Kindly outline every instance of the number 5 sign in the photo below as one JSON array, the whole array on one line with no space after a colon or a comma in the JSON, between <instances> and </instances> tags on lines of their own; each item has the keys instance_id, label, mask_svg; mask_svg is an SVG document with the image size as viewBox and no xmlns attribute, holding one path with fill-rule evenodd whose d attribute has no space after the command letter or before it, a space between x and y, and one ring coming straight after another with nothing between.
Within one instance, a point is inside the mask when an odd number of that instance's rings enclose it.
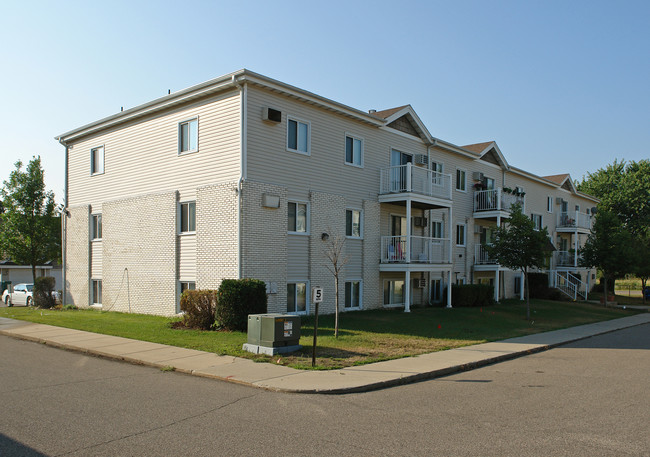
<instances>
[{"instance_id":1,"label":"number 5 sign","mask_svg":"<svg viewBox=\"0 0 650 457\"><path fill-rule=\"evenodd\" d=\"M312 287L312 294L311 298L312 303L321 303L323 300L323 289L320 287Z\"/></svg>"}]
</instances>

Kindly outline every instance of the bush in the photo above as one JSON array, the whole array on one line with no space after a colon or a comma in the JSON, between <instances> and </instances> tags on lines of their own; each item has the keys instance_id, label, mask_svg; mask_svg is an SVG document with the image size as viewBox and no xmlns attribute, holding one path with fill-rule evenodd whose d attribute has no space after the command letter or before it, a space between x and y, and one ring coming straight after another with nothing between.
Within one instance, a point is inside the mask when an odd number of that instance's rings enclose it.
<instances>
[{"instance_id":1,"label":"bush","mask_svg":"<svg viewBox=\"0 0 650 457\"><path fill-rule=\"evenodd\" d=\"M53 293L55 288L55 277L40 277L36 279L33 290L33 300L36 307L48 309L52 308L57 304Z\"/></svg>"},{"instance_id":2,"label":"bush","mask_svg":"<svg viewBox=\"0 0 650 457\"><path fill-rule=\"evenodd\" d=\"M494 304L494 287L489 285L479 284L468 284L464 285L452 285L452 305L455 307L472 307L485 306Z\"/></svg>"},{"instance_id":3,"label":"bush","mask_svg":"<svg viewBox=\"0 0 650 457\"><path fill-rule=\"evenodd\" d=\"M207 330L211 329L215 322L215 315L218 303L217 296L217 291L213 290L185 290L181 296L180 307L184 314L183 319L183 323L186 327Z\"/></svg>"},{"instance_id":4,"label":"bush","mask_svg":"<svg viewBox=\"0 0 650 457\"><path fill-rule=\"evenodd\" d=\"M530 298L545 299L550 299L552 289L548 285L549 283L548 274L544 273L528 273L529 288ZM523 284L522 287L526 287Z\"/></svg>"},{"instance_id":5,"label":"bush","mask_svg":"<svg viewBox=\"0 0 650 457\"><path fill-rule=\"evenodd\" d=\"M264 282L256 279L243 279L237 280L231 279L227 279L222 281L217 293L219 306L217 307L216 322L219 328L235 331L247 331L248 314L259 314L267 312L267 302L266 287Z\"/></svg>"}]
</instances>

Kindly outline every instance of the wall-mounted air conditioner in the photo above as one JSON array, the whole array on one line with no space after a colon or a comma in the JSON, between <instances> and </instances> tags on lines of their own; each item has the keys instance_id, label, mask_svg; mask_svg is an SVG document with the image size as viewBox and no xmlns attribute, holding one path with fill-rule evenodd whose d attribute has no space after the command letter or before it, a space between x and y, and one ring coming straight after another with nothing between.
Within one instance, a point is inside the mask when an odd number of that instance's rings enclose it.
<instances>
[{"instance_id":1,"label":"wall-mounted air conditioner","mask_svg":"<svg viewBox=\"0 0 650 457\"><path fill-rule=\"evenodd\" d=\"M282 119L282 115L281 111L273 108L268 107L264 107L262 113L262 120L267 121L275 123L280 123Z\"/></svg>"},{"instance_id":2,"label":"wall-mounted air conditioner","mask_svg":"<svg viewBox=\"0 0 650 457\"><path fill-rule=\"evenodd\" d=\"M426 279L418 278L414 278L413 282L415 288L419 288L421 289L426 287Z\"/></svg>"},{"instance_id":3,"label":"wall-mounted air conditioner","mask_svg":"<svg viewBox=\"0 0 650 457\"><path fill-rule=\"evenodd\" d=\"M424 154L416 154L415 157L415 163L419 165L427 165L428 167L429 159L428 161L428 156Z\"/></svg>"},{"instance_id":4,"label":"wall-mounted air conditioner","mask_svg":"<svg viewBox=\"0 0 650 457\"><path fill-rule=\"evenodd\" d=\"M415 217L413 218L414 222L414 226L419 227L426 227L427 225L427 218L425 217Z\"/></svg>"}]
</instances>

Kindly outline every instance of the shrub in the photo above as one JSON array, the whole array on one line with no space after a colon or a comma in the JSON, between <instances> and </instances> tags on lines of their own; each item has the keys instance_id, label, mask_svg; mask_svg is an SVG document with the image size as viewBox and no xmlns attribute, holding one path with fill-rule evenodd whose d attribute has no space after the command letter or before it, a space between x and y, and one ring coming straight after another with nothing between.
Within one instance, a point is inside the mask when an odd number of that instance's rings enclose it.
<instances>
[{"instance_id":1,"label":"shrub","mask_svg":"<svg viewBox=\"0 0 650 457\"><path fill-rule=\"evenodd\" d=\"M452 285L452 305L455 307L470 307L485 306L494 304L494 290L493 286L482 284L468 284L464 285Z\"/></svg>"},{"instance_id":2,"label":"shrub","mask_svg":"<svg viewBox=\"0 0 650 457\"><path fill-rule=\"evenodd\" d=\"M217 291L213 290L185 290L181 296L180 307L184 313L183 318L183 323L186 327L207 330L211 329L215 322L215 314L217 306Z\"/></svg>"},{"instance_id":3,"label":"shrub","mask_svg":"<svg viewBox=\"0 0 650 457\"><path fill-rule=\"evenodd\" d=\"M266 287L264 282L256 279L243 279L237 280L231 279L227 279L222 281L217 293L219 306L217 307L216 322L219 327L227 330L240 331L247 331L248 314L259 314L267 312L267 302Z\"/></svg>"},{"instance_id":4,"label":"shrub","mask_svg":"<svg viewBox=\"0 0 650 457\"><path fill-rule=\"evenodd\" d=\"M548 286L549 283L548 274L544 273L529 273L528 275L530 298L545 299L550 299L551 290ZM523 283L521 287L525 287Z\"/></svg>"},{"instance_id":5,"label":"shrub","mask_svg":"<svg viewBox=\"0 0 650 457\"><path fill-rule=\"evenodd\" d=\"M40 277L36 279L33 290L33 298L35 306L48 309L52 308L57 304L53 293L55 288L55 277Z\"/></svg>"}]
</instances>

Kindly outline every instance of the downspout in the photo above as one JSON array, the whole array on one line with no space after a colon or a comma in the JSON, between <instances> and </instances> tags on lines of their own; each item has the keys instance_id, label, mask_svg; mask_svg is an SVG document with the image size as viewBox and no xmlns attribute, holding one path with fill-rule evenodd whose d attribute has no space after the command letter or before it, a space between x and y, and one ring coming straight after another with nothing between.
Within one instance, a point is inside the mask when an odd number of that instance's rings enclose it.
<instances>
[{"instance_id":1,"label":"downspout","mask_svg":"<svg viewBox=\"0 0 650 457\"><path fill-rule=\"evenodd\" d=\"M246 112L247 100L247 85L244 81L243 85L237 80L235 75L232 75L232 83L240 90L240 114L241 118L240 139L241 154L240 157L240 175L237 186L237 224L238 222L237 239L238 250L237 257L237 275L240 280L243 276L242 253L243 224L242 221L242 186L247 174L247 120Z\"/></svg>"},{"instance_id":2,"label":"downspout","mask_svg":"<svg viewBox=\"0 0 650 457\"><path fill-rule=\"evenodd\" d=\"M58 140L61 145L65 147L65 156L64 160L65 164L64 181L64 197L63 208L61 213L62 247L62 298L62 305L66 304L67 293L66 282L67 277L66 272L66 258L67 236L67 216L68 212L67 208L68 202L68 159L69 149L67 144L60 137Z\"/></svg>"}]
</instances>

